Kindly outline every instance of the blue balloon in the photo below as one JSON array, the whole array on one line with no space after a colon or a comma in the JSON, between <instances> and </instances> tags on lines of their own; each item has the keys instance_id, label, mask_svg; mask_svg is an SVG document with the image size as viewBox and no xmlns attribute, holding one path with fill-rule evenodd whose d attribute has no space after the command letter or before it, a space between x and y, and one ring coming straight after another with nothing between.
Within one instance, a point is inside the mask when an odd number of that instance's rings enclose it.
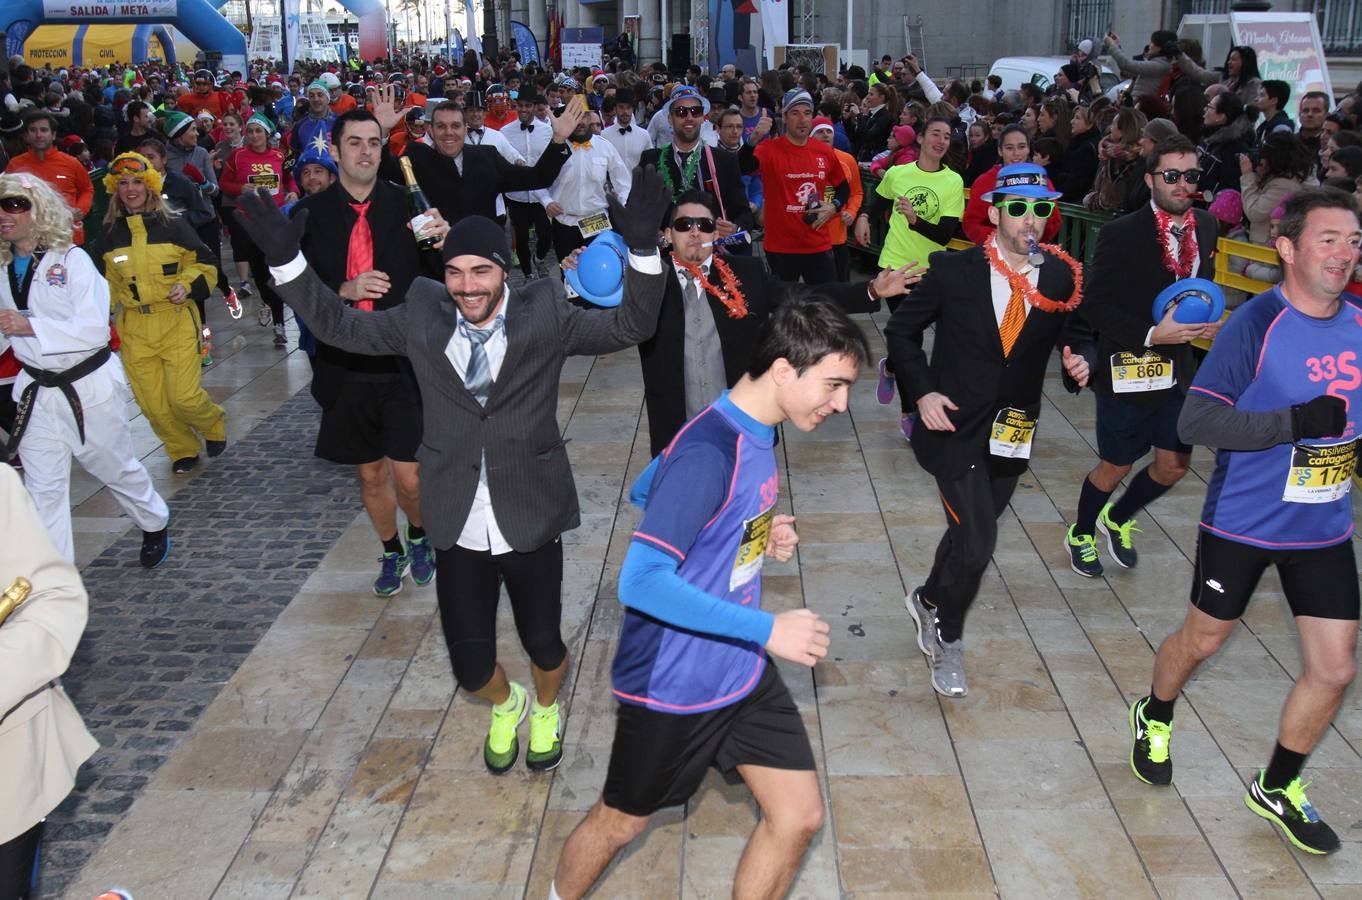
<instances>
[{"instance_id":1,"label":"blue balloon","mask_svg":"<svg viewBox=\"0 0 1362 900\"><path fill-rule=\"evenodd\" d=\"M1223 290L1215 282L1202 278L1186 278L1174 282L1159 293L1153 302L1151 314L1155 323L1161 322L1167 314L1169 307L1173 307L1173 320L1181 324L1202 324L1218 322L1223 316L1226 304Z\"/></svg>"}]
</instances>

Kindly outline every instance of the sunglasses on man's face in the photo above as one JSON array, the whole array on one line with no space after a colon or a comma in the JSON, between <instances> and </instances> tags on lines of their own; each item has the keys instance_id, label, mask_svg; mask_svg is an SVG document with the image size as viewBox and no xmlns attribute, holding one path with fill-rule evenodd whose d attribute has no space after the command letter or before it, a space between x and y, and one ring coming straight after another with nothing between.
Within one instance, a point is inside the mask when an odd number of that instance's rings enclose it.
<instances>
[{"instance_id":1,"label":"sunglasses on man's face","mask_svg":"<svg viewBox=\"0 0 1362 900\"><path fill-rule=\"evenodd\" d=\"M673 106L670 111L679 118L693 117L698 118L704 115L703 107L699 106L691 106L681 107Z\"/></svg>"},{"instance_id":2,"label":"sunglasses on man's face","mask_svg":"<svg viewBox=\"0 0 1362 900\"><path fill-rule=\"evenodd\" d=\"M13 196L9 197L0 198L0 210L6 213L15 214L27 212L31 210L32 206L32 201L24 197Z\"/></svg>"},{"instance_id":3,"label":"sunglasses on man's face","mask_svg":"<svg viewBox=\"0 0 1362 900\"><path fill-rule=\"evenodd\" d=\"M1033 214L1035 218L1044 220L1049 218L1053 213L1056 205L1054 201L1046 200L1027 201L1021 200L1011 200L996 205L1010 217L1016 219L1023 218L1029 212Z\"/></svg>"},{"instance_id":4,"label":"sunglasses on man's face","mask_svg":"<svg viewBox=\"0 0 1362 900\"><path fill-rule=\"evenodd\" d=\"M681 233L688 233L694 228L698 228L702 233L709 234L714 233L716 229L715 219L708 217L679 217L672 222L672 229Z\"/></svg>"},{"instance_id":5,"label":"sunglasses on man's face","mask_svg":"<svg viewBox=\"0 0 1362 900\"><path fill-rule=\"evenodd\" d=\"M1175 185L1180 178L1190 185L1196 186L1203 175L1203 170L1194 168L1183 171L1172 169L1163 170L1155 173L1162 178L1165 185Z\"/></svg>"}]
</instances>

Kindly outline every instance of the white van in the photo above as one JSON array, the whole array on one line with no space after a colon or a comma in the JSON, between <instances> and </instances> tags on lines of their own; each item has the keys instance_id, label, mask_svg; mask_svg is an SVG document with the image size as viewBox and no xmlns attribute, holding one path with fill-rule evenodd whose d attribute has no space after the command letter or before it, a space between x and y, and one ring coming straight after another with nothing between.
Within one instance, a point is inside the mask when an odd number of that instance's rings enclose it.
<instances>
[{"instance_id":1,"label":"white van","mask_svg":"<svg viewBox=\"0 0 1362 900\"><path fill-rule=\"evenodd\" d=\"M1053 83L1055 74L1071 60L1067 57L1056 56L1050 57L1019 56L999 58L993 64L988 75L998 75L1002 81L1001 89L1005 91L1017 90L1025 83L1034 83L1043 91L1048 91ZM1119 79L1114 71L1101 62L1097 61L1102 88L1105 92L1118 83Z\"/></svg>"}]
</instances>

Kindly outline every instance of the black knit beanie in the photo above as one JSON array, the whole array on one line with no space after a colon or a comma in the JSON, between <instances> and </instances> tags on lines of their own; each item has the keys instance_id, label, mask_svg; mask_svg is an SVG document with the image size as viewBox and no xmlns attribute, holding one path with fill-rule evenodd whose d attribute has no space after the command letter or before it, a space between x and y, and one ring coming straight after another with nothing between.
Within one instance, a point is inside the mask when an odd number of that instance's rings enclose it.
<instances>
[{"instance_id":1,"label":"black knit beanie","mask_svg":"<svg viewBox=\"0 0 1362 900\"><path fill-rule=\"evenodd\" d=\"M509 274L511 253L504 229L491 219L475 215L463 218L454 224L447 235L443 247L443 258L446 262L455 257L465 255L473 255L488 259L500 266Z\"/></svg>"}]
</instances>

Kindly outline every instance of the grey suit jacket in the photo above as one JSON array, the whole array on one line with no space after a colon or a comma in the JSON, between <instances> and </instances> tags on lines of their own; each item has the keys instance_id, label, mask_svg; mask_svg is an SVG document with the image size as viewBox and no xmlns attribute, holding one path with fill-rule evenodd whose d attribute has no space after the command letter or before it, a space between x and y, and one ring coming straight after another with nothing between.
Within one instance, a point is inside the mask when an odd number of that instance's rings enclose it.
<instances>
[{"instance_id":1,"label":"grey suit jacket","mask_svg":"<svg viewBox=\"0 0 1362 900\"><path fill-rule=\"evenodd\" d=\"M422 393L424 432L419 454L423 526L437 549L449 549L457 543L471 509L485 451L488 484L497 523L507 542L517 551L530 552L580 524L578 501L568 457L556 420L560 372L567 356L610 353L635 345L653 335L665 287L664 275L647 275L627 267L622 305L611 309L585 310L567 302L556 279L543 279L523 288L512 288L506 321L507 352L485 408L470 394L445 352L457 326L456 307L443 284L422 277L414 280L402 305L378 313L352 310L309 269L276 289L322 342L355 353L408 356Z\"/></svg>"}]
</instances>

